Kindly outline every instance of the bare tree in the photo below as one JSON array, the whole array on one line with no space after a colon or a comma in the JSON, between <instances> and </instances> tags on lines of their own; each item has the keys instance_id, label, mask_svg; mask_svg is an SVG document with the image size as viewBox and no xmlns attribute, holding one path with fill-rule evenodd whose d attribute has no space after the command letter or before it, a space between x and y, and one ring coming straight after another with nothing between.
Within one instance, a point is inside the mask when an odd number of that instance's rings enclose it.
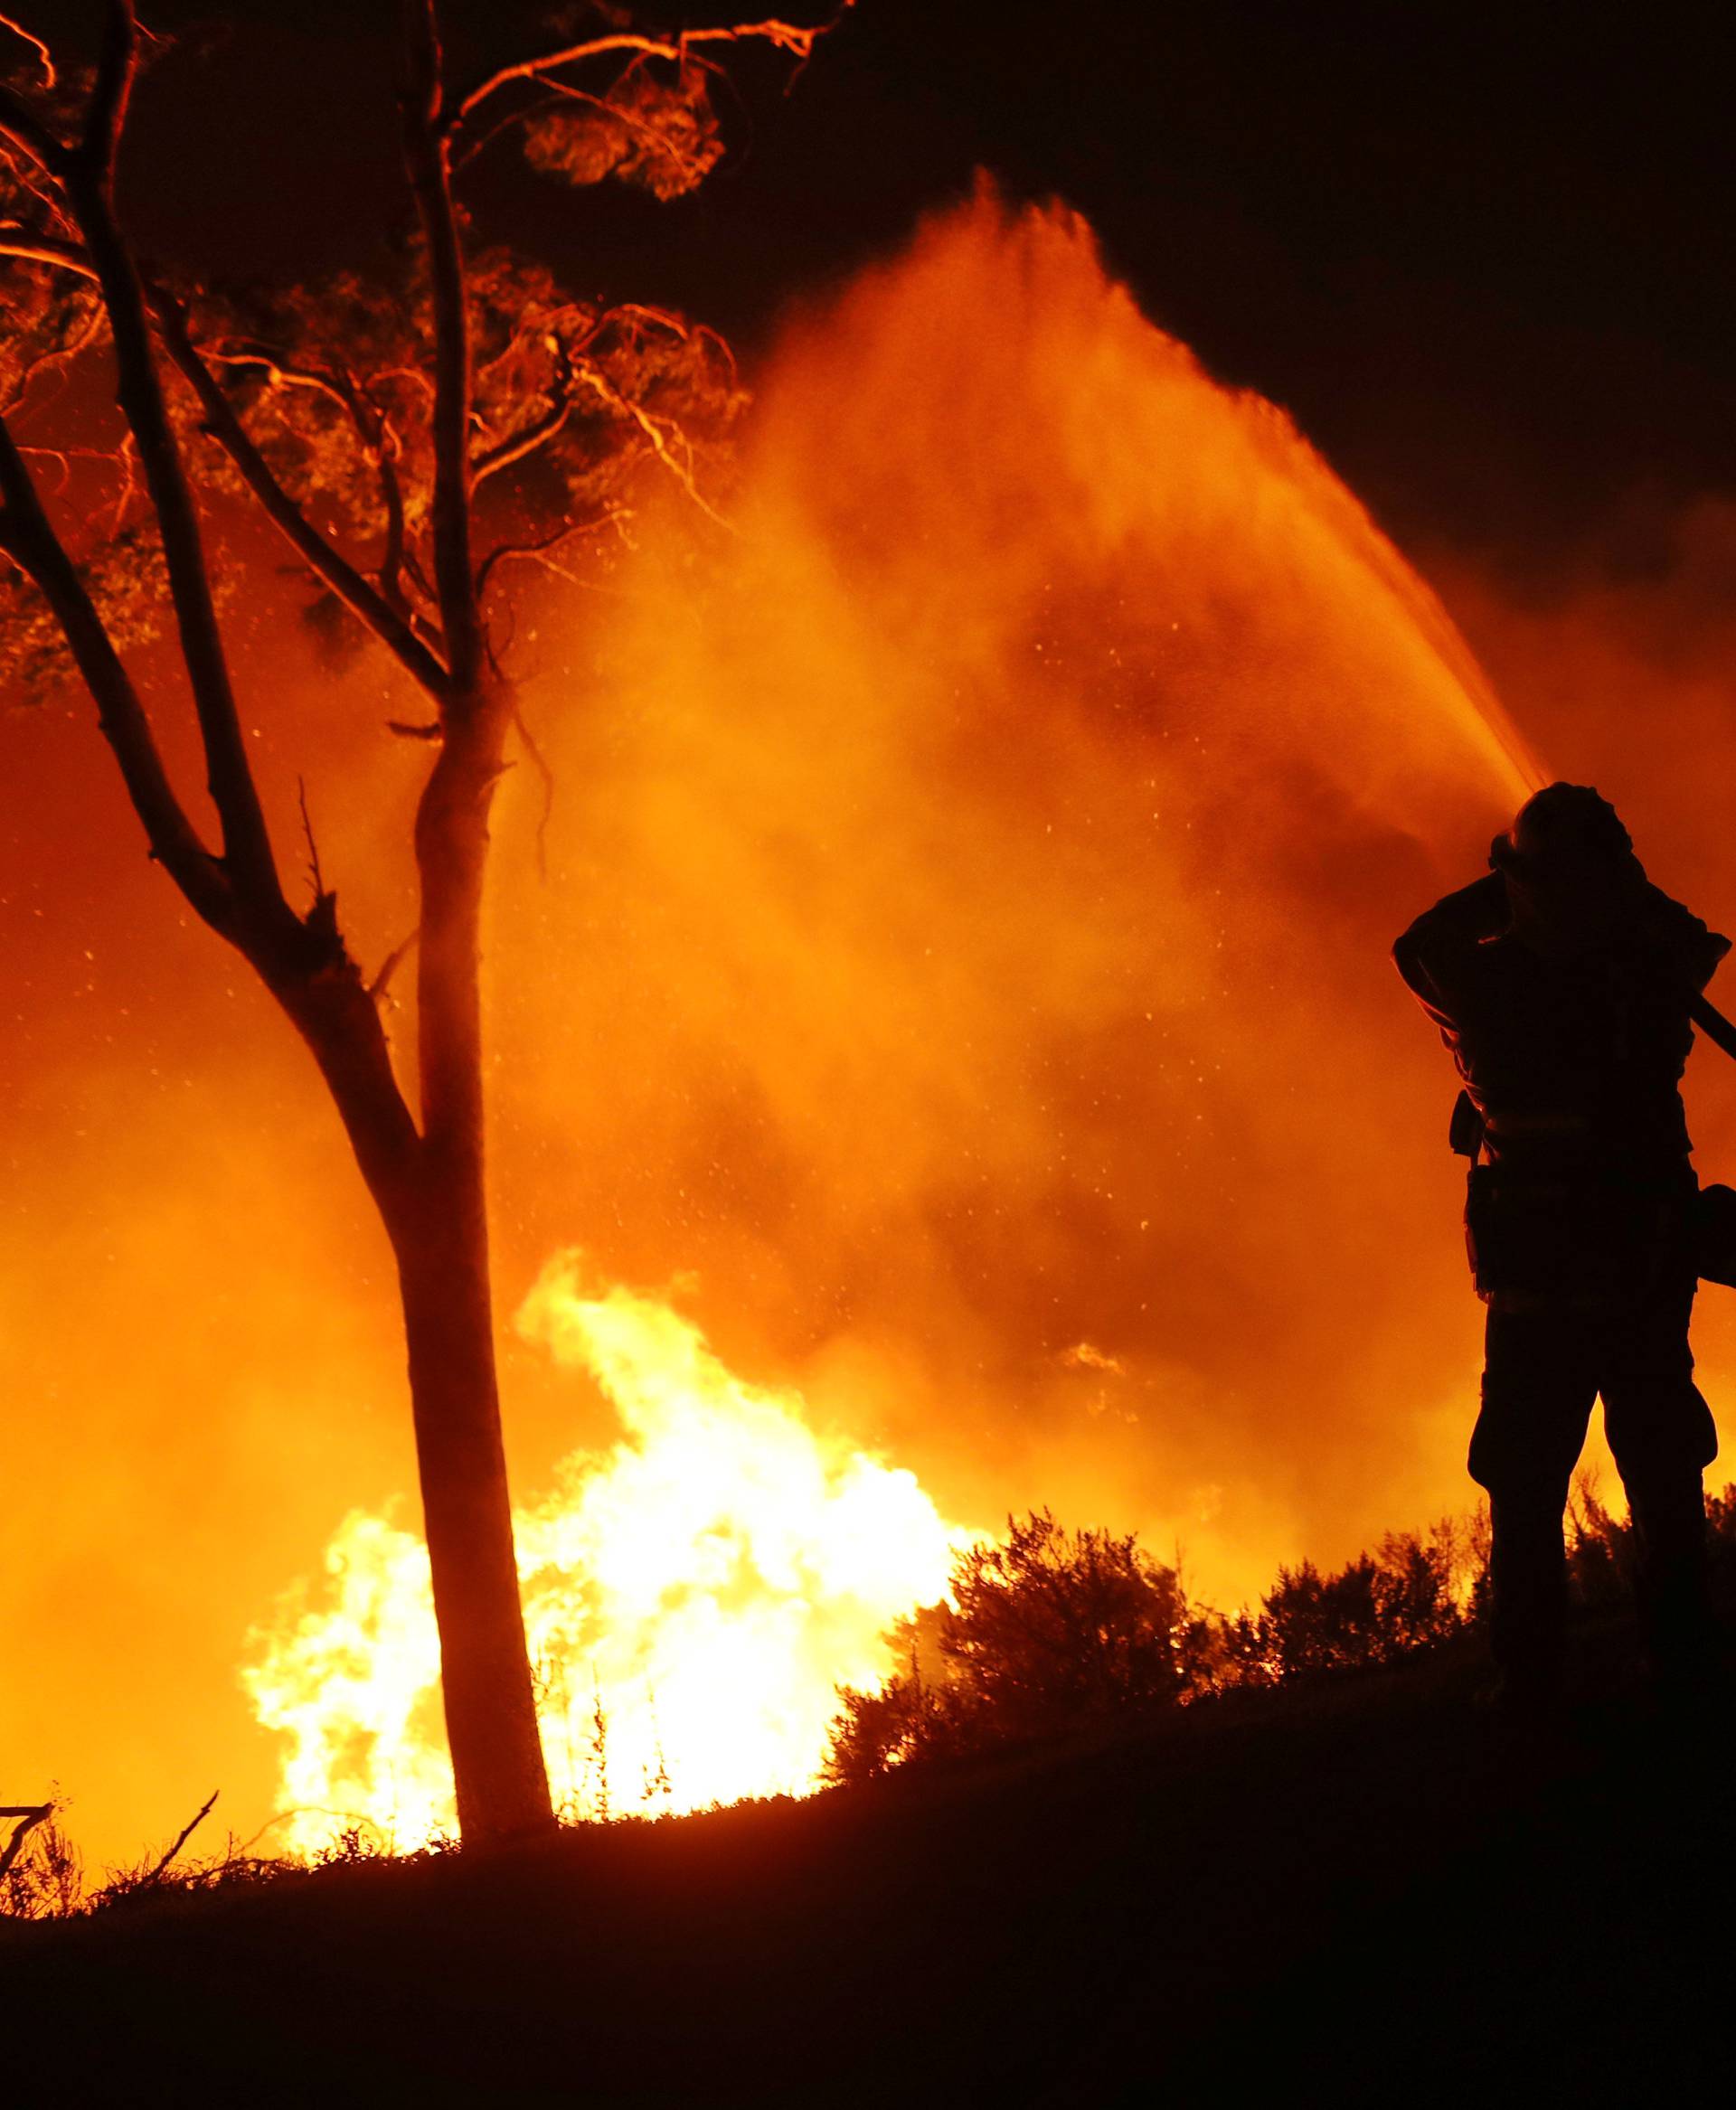
<instances>
[{"instance_id":1,"label":"bare tree","mask_svg":"<svg viewBox=\"0 0 1736 2110\"><path fill-rule=\"evenodd\" d=\"M130 0L108 0L100 58L88 74L68 68L22 24L0 17L21 58L0 104L0 256L11 259L14 327L0 372L0 549L13 600L9 672L44 680L69 653L157 862L203 921L245 957L313 1052L396 1258L459 1823L467 1840L518 1834L552 1823L520 1609L496 1384L485 1182L484 1027L477 957L492 797L522 721L488 618L504 570L609 523L637 461L694 484L694 449L724 422L736 393L725 347L665 311L574 300L545 271L508 250L469 254L454 175L504 135L549 175L583 184L611 174L667 196L693 187L722 152L710 93L718 47L751 40L806 62L821 31L770 20L665 36L619 26L524 59L456 92L447 82L434 0L402 0L402 157L416 220L401 286L350 277L320 287L224 303L144 267L116 211L115 162L146 44ZM428 716L393 729L429 746L413 836L420 917L415 938L416 1107L400 1079L381 1013L383 987L407 945L370 977L350 952L316 856L311 905L290 905L241 730L204 515L224 489L251 495L327 601L386 647L428 700ZM13 426L44 371L107 348L125 421L119 495L96 524L45 495ZM216 841L175 785L127 657L166 602L201 739Z\"/></svg>"}]
</instances>

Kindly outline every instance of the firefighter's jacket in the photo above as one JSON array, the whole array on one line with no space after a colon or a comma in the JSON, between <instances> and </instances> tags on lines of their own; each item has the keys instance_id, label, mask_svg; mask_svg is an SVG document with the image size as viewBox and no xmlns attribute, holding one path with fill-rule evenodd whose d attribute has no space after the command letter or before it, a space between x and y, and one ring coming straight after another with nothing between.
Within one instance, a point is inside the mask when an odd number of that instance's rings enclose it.
<instances>
[{"instance_id":1,"label":"firefighter's jacket","mask_svg":"<svg viewBox=\"0 0 1736 2110\"><path fill-rule=\"evenodd\" d=\"M1439 1030L1484 1125L1482 1165L1471 1182L1472 1259L1481 1291L1530 1288L1558 1295L1655 1272L1671 1210L1656 1199L1692 1186L1688 1135L1679 1086L1693 1036L1685 1005L1703 987L1731 943L1648 882L1637 889L1631 913L1593 945L1562 955L1536 950L1513 929L1505 880L1495 872L1435 904L1400 937L1393 953L1401 975Z\"/></svg>"}]
</instances>

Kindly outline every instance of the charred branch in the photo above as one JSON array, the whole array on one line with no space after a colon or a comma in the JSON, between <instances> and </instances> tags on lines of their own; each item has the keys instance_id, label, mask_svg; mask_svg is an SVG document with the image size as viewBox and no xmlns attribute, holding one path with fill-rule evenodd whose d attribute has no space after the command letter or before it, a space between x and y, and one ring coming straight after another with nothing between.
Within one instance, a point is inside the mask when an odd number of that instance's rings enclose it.
<instances>
[{"instance_id":1,"label":"charred branch","mask_svg":"<svg viewBox=\"0 0 1736 2110\"><path fill-rule=\"evenodd\" d=\"M199 916L226 935L232 925L233 893L223 867L206 847L170 784L146 712L83 580L42 506L33 481L4 421L0 421L0 547L45 597L97 707L99 726L115 754L132 803L145 829L148 844Z\"/></svg>"},{"instance_id":2,"label":"charred branch","mask_svg":"<svg viewBox=\"0 0 1736 2110\"><path fill-rule=\"evenodd\" d=\"M297 776L298 806L308 858L309 878L313 888L316 910L322 903L335 898L328 894L324 882L316 840L308 808L305 779Z\"/></svg>"},{"instance_id":3,"label":"charred branch","mask_svg":"<svg viewBox=\"0 0 1736 2110\"><path fill-rule=\"evenodd\" d=\"M416 628L419 623L402 590L406 552L406 518L401 485L397 470L398 441L392 421L346 370L327 371L303 366L288 360L276 348L253 341L231 344L197 346L194 355L217 367L252 366L262 370L269 385L303 388L325 396L341 407L354 430L376 478L384 518L384 548L377 579L382 595L392 608Z\"/></svg>"},{"instance_id":4,"label":"charred branch","mask_svg":"<svg viewBox=\"0 0 1736 2110\"><path fill-rule=\"evenodd\" d=\"M367 985L367 994L377 1005L383 1002L388 994L391 982L398 968L419 940L420 933L419 926L387 955L376 975Z\"/></svg>"},{"instance_id":5,"label":"charred branch","mask_svg":"<svg viewBox=\"0 0 1736 2110\"><path fill-rule=\"evenodd\" d=\"M169 1848L141 1880L146 1886L156 1883L163 1877L197 1828L210 1813L221 1791L212 1791L212 1794L182 1831Z\"/></svg>"},{"instance_id":6,"label":"charred branch","mask_svg":"<svg viewBox=\"0 0 1736 2110\"><path fill-rule=\"evenodd\" d=\"M52 1817L54 1805L51 1803L40 1805L0 1805L0 1820L16 1820L14 1831L4 1850L0 1850L0 1877L4 1877L15 1863L29 1834L36 1827Z\"/></svg>"},{"instance_id":7,"label":"charred branch","mask_svg":"<svg viewBox=\"0 0 1736 2110\"><path fill-rule=\"evenodd\" d=\"M268 830L249 762L214 607L199 523L156 372L142 283L114 218L111 192L113 154L137 60L137 27L129 0L111 0L96 95L80 151L67 160L62 187L98 278L111 329L118 373L118 396L137 447L140 466L156 515L182 649L205 754L208 787L222 824L224 862L239 888L261 904L281 899Z\"/></svg>"}]
</instances>

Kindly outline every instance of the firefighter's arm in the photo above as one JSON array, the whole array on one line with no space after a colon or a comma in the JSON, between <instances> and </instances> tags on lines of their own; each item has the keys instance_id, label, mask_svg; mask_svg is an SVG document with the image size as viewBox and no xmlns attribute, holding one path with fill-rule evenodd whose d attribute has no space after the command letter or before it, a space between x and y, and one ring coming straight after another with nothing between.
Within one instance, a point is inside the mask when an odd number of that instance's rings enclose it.
<instances>
[{"instance_id":1,"label":"firefighter's arm","mask_svg":"<svg viewBox=\"0 0 1736 2110\"><path fill-rule=\"evenodd\" d=\"M1511 914L1505 877L1496 871L1447 896L1416 919L1393 946L1393 959L1402 980L1438 1024L1453 1025L1452 993L1458 979L1454 967L1477 947L1509 928Z\"/></svg>"},{"instance_id":2,"label":"firefighter's arm","mask_svg":"<svg viewBox=\"0 0 1736 2110\"><path fill-rule=\"evenodd\" d=\"M1696 993L1705 989L1721 960L1731 951L1731 939L1711 930L1703 920L1648 881L1643 887L1647 925L1668 957L1677 978Z\"/></svg>"}]
</instances>

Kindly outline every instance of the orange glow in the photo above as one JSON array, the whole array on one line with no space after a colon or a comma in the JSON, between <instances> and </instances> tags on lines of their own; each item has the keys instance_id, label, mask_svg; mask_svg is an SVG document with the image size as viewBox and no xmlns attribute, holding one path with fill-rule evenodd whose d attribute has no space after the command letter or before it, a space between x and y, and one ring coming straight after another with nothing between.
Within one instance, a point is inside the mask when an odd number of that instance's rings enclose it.
<instances>
[{"instance_id":1,"label":"orange glow","mask_svg":"<svg viewBox=\"0 0 1736 2110\"><path fill-rule=\"evenodd\" d=\"M933 1590L890 1524L845 1531L877 1491L918 1535L1046 1502L1064 1520L1136 1530L1221 1606L1260 1589L1280 1560L1340 1561L1383 1532L1460 1507L1480 1343L1456 1228L1463 1176L1443 1144L1450 1078L1388 964L1390 939L1423 902L1474 873L1534 772L1436 599L1277 408L1217 383L1114 282L1079 220L980 197L925 224L907 250L793 318L760 369L724 535L671 493L578 585L522 570L506 658L556 784L540 861L541 783L521 766L502 788L488 938L494 1232L501 1310L541 1314L502 1345L507 1430L539 1653L565 1667L548 1739L555 1776L585 1807L593 1660L609 1720L611 1804L635 1809L660 1735L677 1803L808 1778L832 1681L871 1675L878 1612ZM94 1855L167 1833L216 1785L244 1835L278 1801L397 1811L408 1836L441 1809L402 1361L389 1258L310 1067L267 1003L146 866L91 728L25 714L7 727L20 798L0 844L0 933L21 992L0 1107L10 1206L0 1224L0 1328L20 1408L8 1436L8 1561L0 1573L0 1788L30 1800L58 1777ZM319 665L268 545L231 620L273 824L293 866L299 777L357 956L376 964L411 928L408 820L426 751L382 730L414 712L380 655ZM1557 767L1627 802L1659 881L1731 928L1710 779L1731 759L1716 645L1694 679L1694 755L1654 737L1685 687L1679 664L1633 650L1619 707L1590 714L1557 683L1601 679L1610 651L1562 649L1572 611L1510 616L1458 579L1521 718ZM771 1576L750 1632L791 1644L725 1738L643 1596L659 1577L710 1620L693 1519L609 1537L611 1500L661 1517L688 1481L646 1485L670 1443L709 1441L723 1398L801 1491L768 1526L751 1474L728 1512ZM658 1401L609 1351L605 1313L695 1369L703 1382ZM318 1691L288 1776L252 1707L288 1710ZM331 1547L340 1563L264 1641L243 1638ZM827 1561L885 1536L893 1574L856 1582ZM580 1243L585 1287L549 1288L546 1256ZM598 1286L670 1282L679 1314ZM1736 1353L1712 1321L1709 1390Z\"/></svg>"},{"instance_id":2,"label":"orange glow","mask_svg":"<svg viewBox=\"0 0 1736 2110\"><path fill-rule=\"evenodd\" d=\"M618 1288L586 1295L576 1255L551 1263L518 1314L518 1333L600 1388L627 1432L609 1452L566 1458L552 1493L516 1516L519 1562L544 1746L557 1804L570 1817L685 1811L751 1794L802 1792L816 1786L838 1683L869 1684L892 1667L882 1634L894 1619L945 1595L951 1552L967 1536L947 1527L913 1477L807 1426L800 1397L747 1387L713 1356L698 1329L668 1305ZM454 1830L455 1817L438 1710L438 1652L425 1550L415 1535L359 1511L345 1519L326 1554L327 1586L310 1607L300 1592L256 1643L244 1680L261 1723L290 1736L278 1797L285 1844L310 1851L358 1820L401 1848Z\"/></svg>"}]
</instances>

